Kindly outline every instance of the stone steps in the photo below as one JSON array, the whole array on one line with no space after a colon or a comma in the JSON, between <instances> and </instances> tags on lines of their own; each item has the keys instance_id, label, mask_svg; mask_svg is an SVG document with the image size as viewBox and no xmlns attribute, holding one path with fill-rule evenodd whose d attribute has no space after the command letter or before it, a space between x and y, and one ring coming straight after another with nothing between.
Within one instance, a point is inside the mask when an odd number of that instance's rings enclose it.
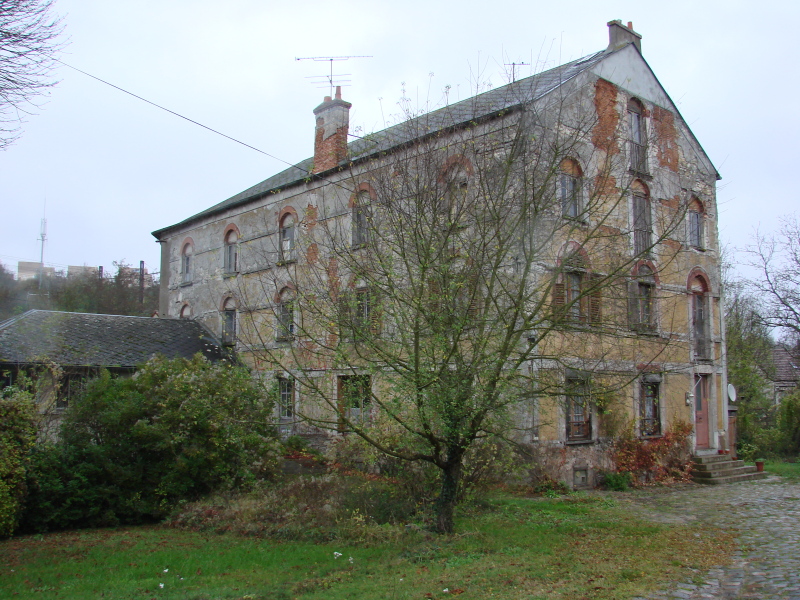
<instances>
[{"instance_id":1,"label":"stone steps","mask_svg":"<svg viewBox=\"0 0 800 600\"><path fill-rule=\"evenodd\" d=\"M757 472L756 466L746 466L742 460L732 460L729 455L704 455L693 457L692 479L697 483L712 485L718 485L728 483L765 479L768 475L763 472Z\"/></svg>"}]
</instances>

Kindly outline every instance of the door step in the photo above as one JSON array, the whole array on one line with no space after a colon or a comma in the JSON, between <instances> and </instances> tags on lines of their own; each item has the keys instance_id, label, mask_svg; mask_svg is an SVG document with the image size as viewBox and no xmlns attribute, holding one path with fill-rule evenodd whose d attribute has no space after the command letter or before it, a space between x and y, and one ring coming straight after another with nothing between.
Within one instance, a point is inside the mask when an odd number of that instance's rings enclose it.
<instances>
[{"instance_id":1,"label":"door step","mask_svg":"<svg viewBox=\"0 0 800 600\"><path fill-rule=\"evenodd\" d=\"M758 472L755 466L746 466L742 460L732 460L729 455L708 455L693 456L692 479L697 483L712 485L765 479L768 473Z\"/></svg>"}]
</instances>

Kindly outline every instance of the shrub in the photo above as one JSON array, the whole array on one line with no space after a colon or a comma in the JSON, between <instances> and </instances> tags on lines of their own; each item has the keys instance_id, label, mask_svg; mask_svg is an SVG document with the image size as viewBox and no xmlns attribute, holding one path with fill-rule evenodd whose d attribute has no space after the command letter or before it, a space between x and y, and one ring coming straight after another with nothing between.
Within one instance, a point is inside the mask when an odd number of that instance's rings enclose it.
<instances>
[{"instance_id":1,"label":"shrub","mask_svg":"<svg viewBox=\"0 0 800 600\"><path fill-rule=\"evenodd\" d=\"M26 508L24 524L27 529L39 531L67 527L146 522L163 518L176 504L218 490L245 488L273 473L277 467L277 444L270 426L272 407L263 403L258 389L245 369L224 364L213 364L198 355L193 360L154 358L131 378L114 378L106 371L87 385L85 392L67 411L58 445L42 448L33 454L30 481L31 493Z\"/></svg>"},{"instance_id":2,"label":"shrub","mask_svg":"<svg viewBox=\"0 0 800 600\"><path fill-rule=\"evenodd\" d=\"M16 527L21 511L22 503L26 493L26 470L27 454L35 442L37 418L34 402L30 393L15 387L10 387L5 389L0 400L0 538L11 535Z\"/></svg>"},{"instance_id":3,"label":"shrub","mask_svg":"<svg viewBox=\"0 0 800 600\"><path fill-rule=\"evenodd\" d=\"M631 472L609 472L604 475L603 485L607 490L624 492L629 490L633 483L633 478Z\"/></svg>"},{"instance_id":4,"label":"shrub","mask_svg":"<svg viewBox=\"0 0 800 600\"><path fill-rule=\"evenodd\" d=\"M795 392L783 398L778 409L778 429L780 433L782 450L785 455L796 456L800 453L800 390Z\"/></svg>"},{"instance_id":5,"label":"shrub","mask_svg":"<svg viewBox=\"0 0 800 600\"><path fill-rule=\"evenodd\" d=\"M644 439L633 437L625 437L615 441L613 457L619 473L629 473L632 477L632 483L674 480L689 480L691 454L688 443L693 427L688 423L678 422L673 425L673 429L664 433L661 437L653 439Z\"/></svg>"}]
</instances>

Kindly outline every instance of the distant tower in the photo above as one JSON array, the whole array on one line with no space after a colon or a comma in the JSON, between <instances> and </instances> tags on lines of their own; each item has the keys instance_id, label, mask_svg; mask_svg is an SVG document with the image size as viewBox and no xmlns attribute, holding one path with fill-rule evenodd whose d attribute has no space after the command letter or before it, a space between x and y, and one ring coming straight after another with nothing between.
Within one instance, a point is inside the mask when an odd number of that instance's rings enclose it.
<instances>
[{"instance_id":1,"label":"distant tower","mask_svg":"<svg viewBox=\"0 0 800 600\"><path fill-rule=\"evenodd\" d=\"M44 216L41 220L40 238L38 238L41 242L40 256L39 279L39 288L42 289L42 284L44 277L44 260L43 262L45 244L47 236L47 221Z\"/></svg>"}]
</instances>

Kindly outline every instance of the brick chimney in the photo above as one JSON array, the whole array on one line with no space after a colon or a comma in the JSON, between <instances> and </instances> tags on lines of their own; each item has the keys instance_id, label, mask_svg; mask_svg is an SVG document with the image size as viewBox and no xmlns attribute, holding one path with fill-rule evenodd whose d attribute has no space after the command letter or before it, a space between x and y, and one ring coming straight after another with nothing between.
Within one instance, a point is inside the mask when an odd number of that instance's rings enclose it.
<instances>
[{"instance_id":1,"label":"brick chimney","mask_svg":"<svg viewBox=\"0 0 800 600\"><path fill-rule=\"evenodd\" d=\"M607 23L609 30L609 43L608 50L614 50L628 43L633 43L641 55L642 51L641 46L641 40L642 36L634 31L632 26L632 22L628 22L627 27L622 24L621 20L613 20Z\"/></svg>"},{"instance_id":2,"label":"brick chimney","mask_svg":"<svg viewBox=\"0 0 800 600\"><path fill-rule=\"evenodd\" d=\"M335 96L332 100L330 96L325 96L323 103L314 109L316 120L313 173L317 173L336 167L347 155L347 143L349 123L349 110L352 104L341 99L341 87L337 85Z\"/></svg>"}]
</instances>

